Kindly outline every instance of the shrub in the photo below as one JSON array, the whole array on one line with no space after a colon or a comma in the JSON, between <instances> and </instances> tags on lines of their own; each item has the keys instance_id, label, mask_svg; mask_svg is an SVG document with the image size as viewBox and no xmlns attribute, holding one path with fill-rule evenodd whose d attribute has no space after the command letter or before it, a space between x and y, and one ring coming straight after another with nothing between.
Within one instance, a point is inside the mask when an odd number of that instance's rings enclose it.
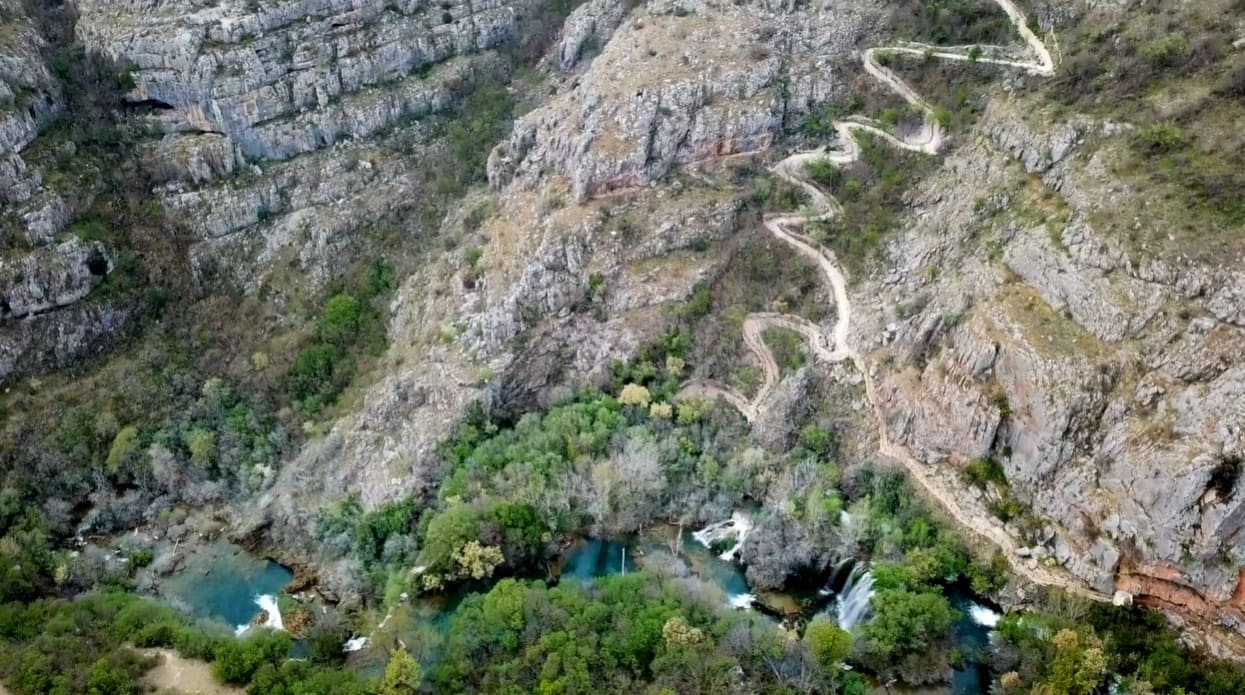
<instances>
[{"instance_id":1,"label":"shrub","mask_svg":"<svg viewBox=\"0 0 1245 695\"><path fill-rule=\"evenodd\" d=\"M247 684L263 664L271 664L277 666L286 659L291 645L291 640L287 633L264 633L242 640L229 640L218 643L214 651L213 673L224 682L236 684Z\"/></svg>"},{"instance_id":2,"label":"shrub","mask_svg":"<svg viewBox=\"0 0 1245 695\"><path fill-rule=\"evenodd\" d=\"M332 344L341 345L352 341L355 337L361 323L362 309L360 302L354 297L348 294L338 294L329 299L325 306L319 330L321 340Z\"/></svg>"},{"instance_id":3,"label":"shrub","mask_svg":"<svg viewBox=\"0 0 1245 695\"><path fill-rule=\"evenodd\" d=\"M884 589L877 592L872 601L874 617L864 628L868 654L878 663L885 664L902 655L921 653L937 642L948 638L957 615L946 598L937 593L925 591L917 592L904 590Z\"/></svg>"},{"instance_id":4,"label":"shrub","mask_svg":"<svg viewBox=\"0 0 1245 695\"><path fill-rule=\"evenodd\" d=\"M841 629L829 619L815 619L806 626L804 638L806 644L816 663L828 672L841 667L842 663L850 656L853 645L853 639L851 634Z\"/></svg>"},{"instance_id":5,"label":"shrub","mask_svg":"<svg viewBox=\"0 0 1245 695\"><path fill-rule=\"evenodd\" d=\"M1178 125L1168 122L1163 122L1145 126L1138 130L1136 140L1139 147L1143 152L1154 154L1171 152L1183 146L1186 140L1184 132Z\"/></svg>"},{"instance_id":6,"label":"shrub","mask_svg":"<svg viewBox=\"0 0 1245 695\"><path fill-rule=\"evenodd\" d=\"M316 397L322 398L335 391L335 372L337 364L342 357L338 348L332 345L316 345L302 351L291 366L287 375L287 382L291 395L299 401L307 401Z\"/></svg>"},{"instance_id":7,"label":"shrub","mask_svg":"<svg viewBox=\"0 0 1245 695\"><path fill-rule=\"evenodd\" d=\"M415 695L419 692L420 678L420 666L404 647L400 647L392 653L379 686L379 695Z\"/></svg>"},{"instance_id":8,"label":"shrub","mask_svg":"<svg viewBox=\"0 0 1245 695\"><path fill-rule=\"evenodd\" d=\"M823 158L811 161L805 164L805 169L810 179L823 186L830 187L838 186L842 178L842 171L828 159Z\"/></svg>"},{"instance_id":9,"label":"shrub","mask_svg":"<svg viewBox=\"0 0 1245 695\"><path fill-rule=\"evenodd\" d=\"M992 483L1002 486L1007 486L1006 476L1001 464L993 459L987 458L981 458L973 461L965 467L963 475L968 482L976 487L983 488Z\"/></svg>"},{"instance_id":10,"label":"shrub","mask_svg":"<svg viewBox=\"0 0 1245 695\"><path fill-rule=\"evenodd\" d=\"M651 398L649 390L643 386L634 383L624 386L619 396L619 402L624 405L633 405L641 407L647 407Z\"/></svg>"},{"instance_id":11,"label":"shrub","mask_svg":"<svg viewBox=\"0 0 1245 695\"><path fill-rule=\"evenodd\" d=\"M1143 47L1142 53L1155 68L1167 68L1175 66L1182 62L1188 53L1188 41L1182 33L1171 33L1158 40L1152 42Z\"/></svg>"},{"instance_id":12,"label":"shrub","mask_svg":"<svg viewBox=\"0 0 1245 695\"><path fill-rule=\"evenodd\" d=\"M334 621L318 623L306 638L309 648L309 657L312 663L336 665L341 664L345 659L344 643L347 638L347 633L342 625Z\"/></svg>"},{"instance_id":13,"label":"shrub","mask_svg":"<svg viewBox=\"0 0 1245 695\"><path fill-rule=\"evenodd\" d=\"M136 459L139 453L139 430L133 426L127 426L119 431L113 439L105 464L106 468L110 474L115 475L130 467Z\"/></svg>"}]
</instances>

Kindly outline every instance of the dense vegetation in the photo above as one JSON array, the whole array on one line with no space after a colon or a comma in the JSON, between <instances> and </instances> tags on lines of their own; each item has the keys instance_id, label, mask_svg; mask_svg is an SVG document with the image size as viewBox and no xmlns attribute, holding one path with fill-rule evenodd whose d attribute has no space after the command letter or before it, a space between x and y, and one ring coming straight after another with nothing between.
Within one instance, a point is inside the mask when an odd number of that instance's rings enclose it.
<instances>
[{"instance_id":1,"label":"dense vegetation","mask_svg":"<svg viewBox=\"0 0 1245 695\"><path fill-rule=\"evenodd\" d=\"M263 633L241 640L227 633L217 633L194 624L173 610L123 592L94 593L72 601L40 600L23 605L14 603L0 605L0 680L19 695L53 694L58 695L128 695L144 692L137 681L156 661L138 650L149 648L175 648L180 655L212 662L214 673L222 682L245 686L249 693L272 695L298 695L316 693L359 695L376 691L348 670L287 659L291 643L286 633Z\"/></svg>"},{"instance_id":2,"label":"dense vegetation","mask_svg":"<svg viewBox=\"0 0 1245 695\"><path fill-rule=\"evenodd\" d=\"M746 452L737 417L701 403L674 404L669 401L686 370L687 337L675 331L633 364L615 367L616 395L587 391L543 413L530 413L511 423L493 421L477 412L444 447L448 468L435 503L417 516L413 501L399 502L366 515L349 499L322 513L318 530L324 542L353 552L372 572L379 586L390 585L416 564L425 568L411 590L428 590L463 581L480 581L498 572L523 573L540 565L553 541L584 532L612 535L632 532L655 519L676 517L711 501L728 507L742 499L761 461L758 451Z\"/></svg>"},{"instance_id":3,"label":"dense vegetation","mask_svg":"<svg viewBox=\"0 0 1245 695\"><path fill-rule=\"evenodd\" d=\"M1108 691L1138 695L1156 693L1216 695L1245 692L1245 674L1238 668L1211 660L1185 646L1159 613L1145 609L1092 605L1061 595L1052 595L1046 611L1005 616L999 625L1000 643L991 656L993 670L999 675L1002 692L1083 695Z\"/></svg>"},{"instance_id":4,"label":"dense vegetation","mask_svg":"<svg viewBox=\"0 0 1245 695\"><path fill-rule=\"evenodd\" d=\"M550 589L540 582L527 584L503 579L486 594L470 597L459 609L451 625L446 657L430 675L435 689L446 692L538 692L542 693L635 692L716 693L746 691L773 692L864 692L860 678L840 668L847 653L843 631L823 623L802 641L788 640L770 626L749 619L745 614L725 613L694 597L680 579L641 574L617 575L588 584L570 582Z\"/></svg>"}]
</instances>

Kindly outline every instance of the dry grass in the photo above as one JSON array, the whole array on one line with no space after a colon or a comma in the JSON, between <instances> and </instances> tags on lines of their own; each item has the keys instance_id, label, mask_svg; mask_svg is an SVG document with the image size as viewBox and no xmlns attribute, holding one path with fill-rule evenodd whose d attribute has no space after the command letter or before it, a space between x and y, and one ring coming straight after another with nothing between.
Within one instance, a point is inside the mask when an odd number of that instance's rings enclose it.
<instances>
[{"instance_id":1,"label":"dry grass","mask_svg":"<svg viewBox=\"0 0 1245 695\"><path fill-rule=\"evenodd\" d=\"M1011 342L1018 338L1025 344L1030 346L1043 356L1053 358L1074 356L1081 360L1087 359L1092 360L1107 353L1105 346L1095 337L1074 321L1051 307L1032 287L1019 283L1008 283L999 288L994 304L1009 324L998 328L1010 334L999 336L1000 342Z\"/></svg>"},{"instance_id":2,"label":"dry grass","mask_svg":"<svg viewBox=\"0 0 1245 695\"><path fill-rule=\"evenodd\" d=\"M158 657L161 662L142 677L144 682L161 692L176 693L182 695L246 695L244 690L220 684L213 676L209 664L199 660L183 658L173 651L166 649L148 649L141 650L144 655ZM0 685L0 695L4 695L3 687Z\"/></svg>"}]
</instances>

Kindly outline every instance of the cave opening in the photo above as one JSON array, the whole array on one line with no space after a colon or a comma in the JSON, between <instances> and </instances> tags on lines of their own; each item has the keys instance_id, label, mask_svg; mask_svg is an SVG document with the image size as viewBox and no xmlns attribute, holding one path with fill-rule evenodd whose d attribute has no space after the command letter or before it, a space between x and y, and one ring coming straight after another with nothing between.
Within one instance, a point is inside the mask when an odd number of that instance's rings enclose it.
<instances>
[{"instance_id":1,"label":"cave opening","mask_svg":"<svg viewBox=\"0 0 1245 695\"><path fill-rule=\"evenodd\" d=\"M108 270L108 262L102 253L96 253L92 254L86 261L86 266L89 272L95 276L103 276L107 274Z\"/></svg>"},{"instance_id":2,"label":"cave opening","mask_svg":"<svg viewBox=\"0 0 1245 695\"><path fill-rule=\"evenodd\" d=\"M1241 473L1242 461L1239 456L1225 456L1220 457L1219 461L1211 471L1207 486L1207 490L1214 490L1220 501L1226 502L1233 496Z\"/></svg>"}]
</instances>

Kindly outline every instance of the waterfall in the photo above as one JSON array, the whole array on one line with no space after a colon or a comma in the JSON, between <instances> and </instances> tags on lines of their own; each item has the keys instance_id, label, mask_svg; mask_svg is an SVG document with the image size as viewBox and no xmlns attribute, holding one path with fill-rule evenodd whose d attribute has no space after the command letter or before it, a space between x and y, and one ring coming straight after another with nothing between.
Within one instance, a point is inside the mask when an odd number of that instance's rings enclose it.
<instances>
[{"instance_id":1,"label":"waterfall","mask_svg":"<svg viewBox=\"0 0 1245 695\"><path fill-rule=\"evenodd\" d=\"M693 538L707 548L711 548L714 543L727 540L733 541L732 546L718 555L722 560L735 561L739 559L739 554L752 526L751 520L741 512L737 511L732 513L730 519L708 525L699 531L693 533Z\"/></svg>"},{"instance_id":2,"label":"waterfall","mask_svg":"<svg viewBox=\"0 0 1245 695\"><path fill-rule=\"evenodd\" d=\"M871 572L862 565L855 565L842 590L838 593L837 604L837 621L840 628L850 631L867 621L871 612L871 600L873 596L873 578Z\"/></svg>"},{"instance_id":3,"label":"waterfall","mask_svg":"<svg viewBox=\"0 0 1245 695\"><path fill-rule=\"evenodd\" d=\"M265 626L275 630L284 630L283 620L278 606L277 599L275 595L266 594L255 597L255 602L268 617Z\"/></svg>"},{"instance_id":4,"label":"waterfall","mask_svg":"<svg viewBox=\"0 0 1245 695\"><path fill-rule=\"evenodd\" d=\"M997 626L1001 618L999 613L985 606L975 603L970 605L968 610L969 616L973 622L980 626L993 629Z\"/></svg>"},{"instance_id":5,"label":"waterfall","mask_svg":"<svg viewBox=\"0 0 1245 695\"><path fill-rule=\"evenodd\" d=\"M361 637L356 636L349 639L343 644L343 652L350 653L360 651L368 646L370 640L367 636Z\"/></svg>"},{"instance_id":6,"label":"waterfall","mask_svg":"<svg viewBox=\"0 0 1245 695\"><path fill-rule=\"evenodd\" d=\"M254 602L267 617L262 626L275 630L285 630L283 620L278 605L276 595L266 594L264 595L258 595L254 597ZM241 635L251 628L250 624L239 625L235 629L235 635Z\"/></svg>"},{"instance_id":7,"label":"waterfall","mask_svg":"<svg viewBox=\"0 0 1245 695\"><path fill-rule=\"evenodd\" d=\"M731 607L738 610L747 610L751 609L756 599L756 595L749 593L728 596L728 602Z\"/></svg>"}]
</instances>

